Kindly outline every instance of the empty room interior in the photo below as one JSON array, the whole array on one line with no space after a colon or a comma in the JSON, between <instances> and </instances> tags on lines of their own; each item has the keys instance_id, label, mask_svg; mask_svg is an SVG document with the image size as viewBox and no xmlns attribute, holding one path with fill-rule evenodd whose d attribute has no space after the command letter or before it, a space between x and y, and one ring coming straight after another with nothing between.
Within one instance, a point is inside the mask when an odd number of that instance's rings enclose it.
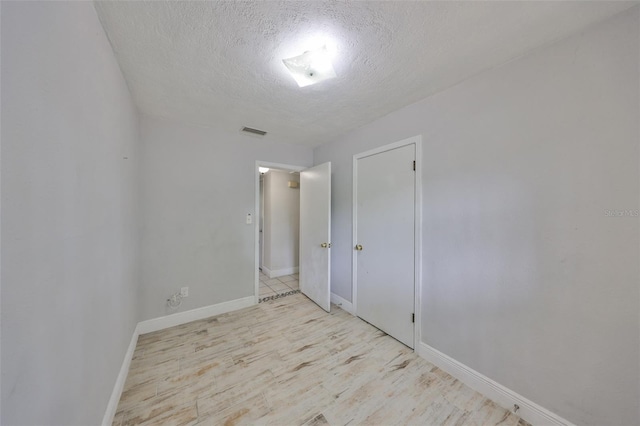
<instances>
[{"instance_id":1,"label":"empty room interior","mask_svg":"<svg viewBox=\"0 0 640 426\"><path fill-rule=\"evenodd\" d=\"M0 320L0 424L5 425L519 425L640 426L640 1L252 1L0 1Z\"/></svg>"}]
</instances>

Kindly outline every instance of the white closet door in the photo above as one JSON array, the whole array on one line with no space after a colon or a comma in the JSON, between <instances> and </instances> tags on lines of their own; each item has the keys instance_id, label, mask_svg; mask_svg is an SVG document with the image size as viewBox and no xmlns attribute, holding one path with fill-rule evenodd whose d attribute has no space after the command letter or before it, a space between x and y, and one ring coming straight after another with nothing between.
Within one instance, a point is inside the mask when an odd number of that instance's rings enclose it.
<instances>
[{"instance_id":1,"label":"white closet door","mask_svg":"<svg viewBox=\"0 0 640 426\"><path fill-rule=\"evenodd\" d=\"M414 324L413 320L415 287L415 181L414 163L416 146L412 144L357 159L356 164L356 215L355 232L357 244L356 279L356 315L410 347L414 347Z\"/></svg>"}]
</instances>

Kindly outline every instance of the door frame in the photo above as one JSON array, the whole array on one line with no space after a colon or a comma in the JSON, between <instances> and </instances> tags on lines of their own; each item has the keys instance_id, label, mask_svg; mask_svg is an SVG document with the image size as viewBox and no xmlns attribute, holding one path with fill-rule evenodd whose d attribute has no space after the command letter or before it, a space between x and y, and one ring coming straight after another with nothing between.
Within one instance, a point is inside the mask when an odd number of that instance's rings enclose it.
<instances>
[{"instance_id":1,"label":"door frame","mask_svg":"<svg viewBox=\"0 0 640 426\"><path fill-rule=\"evenodd\" d=\"M367 157L409 145L415 145L415 158L416 164L414 194L414 290L414 311L415 315L414 330L414 353L418 350L421 339L421 310L422 280L422 181L422 134L408 138L357 154L353 155L352 181L353 185L352 194L352 297L353 312L357 317L357 252L354 247L357 243L357 168L358 160Z\"/></svg>"},{"instance_id":2,"label":"door frame","mask_svg":"<svg viewBox=\"0 0 640 426\"><path fill-rule=\"evenodd\" d=\"M254 244L255 248L254 255L254 300L256 304L259 302L259 254L260 247L259 242L259 225L260 203L260 174L257 167L265 167L289 171L300 172L310 167L308 167L277 163L256 160L254 170L255 201L254 210Z\"/></svg>"}]
</instances>

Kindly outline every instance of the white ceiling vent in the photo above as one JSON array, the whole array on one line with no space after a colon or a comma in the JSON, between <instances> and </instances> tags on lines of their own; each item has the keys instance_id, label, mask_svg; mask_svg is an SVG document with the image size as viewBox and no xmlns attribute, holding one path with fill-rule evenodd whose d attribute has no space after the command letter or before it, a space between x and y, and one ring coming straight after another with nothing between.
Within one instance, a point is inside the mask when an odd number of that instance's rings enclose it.
<instances>
[{"instance_id":1,"label":"white ceiling vent","mask_svg":"<svg viewBox=\"0 0 640 426\"><path fill-rule=\"evenodd\" d=\"M251 133L257 135L263 136L267 134L267 132L262 130L257 129L248 127L243 127L242 131L244 132Z\"/></svg>"}]
</instances>

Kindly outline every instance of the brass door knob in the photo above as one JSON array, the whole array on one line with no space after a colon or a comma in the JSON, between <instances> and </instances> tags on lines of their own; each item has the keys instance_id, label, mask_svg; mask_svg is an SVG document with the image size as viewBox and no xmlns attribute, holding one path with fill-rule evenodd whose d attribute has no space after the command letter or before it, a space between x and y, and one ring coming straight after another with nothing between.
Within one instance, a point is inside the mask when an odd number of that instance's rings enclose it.
<instances>
[{"instance_id":1,"label":"brass door knob","mask_svg":"<svg viewBox=\"0 0 640 426\"><path fill-rule=\"evenodd\" d=\"M331 247L331 243L322 243L321 246L323 248L329 248Z\"/></svg>"},{"instance_id":2,"label":"brass door knob","mask_svg":"<svg viewBox=\"0 0 640 426\"><path fill-rule=\"evenodd\" d=\"M361 251L363 250L363 246L360 244L359 244L355 246L355 250Z\"/></svg>"}]
</instances>

